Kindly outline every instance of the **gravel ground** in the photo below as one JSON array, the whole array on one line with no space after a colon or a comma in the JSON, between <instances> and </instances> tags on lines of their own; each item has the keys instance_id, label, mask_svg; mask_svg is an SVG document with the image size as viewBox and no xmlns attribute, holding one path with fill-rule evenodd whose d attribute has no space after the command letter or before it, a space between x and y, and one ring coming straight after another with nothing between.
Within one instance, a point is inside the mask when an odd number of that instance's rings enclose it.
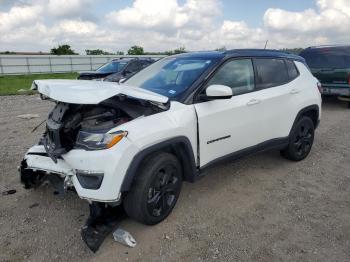
<instances>
[{"instance_id":1,"label":"gravel ground","mask_svg":"<svg viewBox=\"0 0 350 262\"><path fill-rule=\"evenodd\" d=\"M19 183L17 169L22 156L29 147L37 141L43 128L31 133L31 129L44 119L52 105L48 102L40 101L37 96L10 96L0 98L0 190L16 189L18 193L0 197L0 261L187 261L350 261L350 112L345 105L335 100L328 100L324 103L322 124L317 130L313 150L307 159L299 163L290 162L280 157L278 152L262 153L211 169L206 177L194 184L184 184L179 201L172 214L162 223L152 227L139 224L129 219L122 222L122 227L132 233L139 244L132 250L113 241L112 236L108 237L98 252L94 254L85 246L80 237L80 229L89 213L87 204L72 193L60 197L53 195L51 187L42 187L36 190L24 190ZM15 116L27 113L39 114L41 117L28 120L20 119Z\"/></svg>"}]
</instances>

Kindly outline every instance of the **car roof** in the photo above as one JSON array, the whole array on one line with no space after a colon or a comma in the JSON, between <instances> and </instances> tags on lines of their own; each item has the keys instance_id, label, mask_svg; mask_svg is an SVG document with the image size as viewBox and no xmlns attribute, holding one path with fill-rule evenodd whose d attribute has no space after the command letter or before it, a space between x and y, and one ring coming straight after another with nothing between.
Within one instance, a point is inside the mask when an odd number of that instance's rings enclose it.
<instances>
[{"instance_id":1,"label":"car roof","mask_svg":"<svg viewBox=\"0 0 350 262\"><path fill-rule=\"evenodd\" d=\"M121 57L119 58L115 58L111 61L130 61L134 60L147 61L154 61L152 58L148 57Z\"/></svg>"},{"instance_id":2,"label":"car roof","mask_svg":"<svg viewBox=\"0 0 350 262\"><path fill-rule=\"evenodd\" d=\"M210 51L194 52L190 52L177 55L175 56L180 57L185 57L210 58L222 58L226 57L230 58L239 57L264 57L279 58L283 58L295 60L303 62L305 62L304 58L300 57L300 56L282 51L277 50L261 49L231 49L233 50L221 51Z\"/></svg>"},{"instance_id":3,"label":"car roof","mask_svg":"<svg viewBox=\"0 0 350 262\"><path fill-rule=\"evenodd\" d=\"M350 46L348 45L324 45L320 46L317 46L309 47L303 50L299 55L304 57L304 56L310 53L313 54L319 54L322 52L327 51L334 52L341 51L347 54L350 52Z\"/></svg>"},{"instance_id":4,"label":"car roof","mask_svg":"<svg viewBox=\"0 0 350 262\"><path fill-rule=\"evenodd\" d=\"M349 48L350 46L350 45L321 45L319 46L311 46L305 49L305 50L316 49L331 48Z\"/></svg>"}]
</instances>

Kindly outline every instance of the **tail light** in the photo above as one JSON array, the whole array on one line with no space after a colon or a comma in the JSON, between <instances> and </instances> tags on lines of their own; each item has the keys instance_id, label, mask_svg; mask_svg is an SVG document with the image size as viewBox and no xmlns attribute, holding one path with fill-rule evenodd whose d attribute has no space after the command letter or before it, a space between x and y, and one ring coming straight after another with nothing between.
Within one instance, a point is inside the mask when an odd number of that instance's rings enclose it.
<instances>
[{"instance_id":1,"label":"tail light","mask_svg":"<svg viewBox=\"0 0 350 262\"><path fill-rule=\"evenodd\" d=\"M319 82L317 82L317 87L320 93L322 93L322 84ZM350 81L350 80L349 79L349 81Z\"/></svg>"}]
</instances>

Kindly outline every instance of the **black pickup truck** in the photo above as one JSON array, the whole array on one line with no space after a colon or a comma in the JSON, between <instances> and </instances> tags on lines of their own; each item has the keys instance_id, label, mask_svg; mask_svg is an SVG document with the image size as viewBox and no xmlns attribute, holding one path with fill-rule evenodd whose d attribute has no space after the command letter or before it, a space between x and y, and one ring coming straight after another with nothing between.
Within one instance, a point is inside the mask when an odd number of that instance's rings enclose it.
<instances>
[{"instance_id":1,"label":"black pickup truck","mask_svg":"<svg viewBox=\"0 0 350 262\"><path fill-rule=\"evenodd\" d=\"M301 52L300 56L304 57L310 69L315 77L321 82L322 86L322 94L327 95L333 95L338 96L344 100L348 101L349 108L350 106L350 46L321 46L317 47L310 47Z\"/></svg>"}]
</instances>

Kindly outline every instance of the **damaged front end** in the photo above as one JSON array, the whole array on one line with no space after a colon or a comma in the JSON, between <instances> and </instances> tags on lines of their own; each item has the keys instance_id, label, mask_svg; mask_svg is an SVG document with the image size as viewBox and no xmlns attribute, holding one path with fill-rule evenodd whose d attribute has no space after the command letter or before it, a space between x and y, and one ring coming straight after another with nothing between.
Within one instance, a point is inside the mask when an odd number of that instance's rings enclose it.
<instances>
[{"instance_id":1,"label":"damaged front end","mask_svg":"<svg viewBox=\"0 0 350 262\"><path fill-rule=\"evenodd\" d=\"M63 95L50 85L39 85L39 91L44 96L54 100L56 104L50 113L46 122L46 129L38 144L28 150L19 168L21 180L25 188L34 188L47 181L54 185L56 192L63 193L68 188L75 188L79 196L91 201L108 202L119 201L120 192L111 192L111 183L116 180L116 188L122 178L113 178L119 170L123 171L125 164L119 164L120 167L117 171L118 160L122 161L122 155L128 156L135 152L136 149L127 138L128 130L121 129L123 125L131 121L167 110L167 104L128 96L126 91L119 89L116 95L112 93L109 86L102 95L99 89L96 96L102 96L98 99L89 93L90 99L84 91L82 100L85 104L78 104L79 97L72 101L74 86L70 85L73 81L69 81L67 88L61 86ZM132 93L140 96L137 89L131 88ZM44 81L32 84L38 88L38 84L48 84ZM75 96L78 96L82 88L77 88ZM113 147L117 143L120 150L116 151ZM105 99L108 91L112 97ZM66 82L58 82L59 86ZM85 82L91 81L77 81L78 83ZM64 101L55 100L59 98ZM105 187L101 188L104 182Z\"/></svg>"},{"instance_id":2,"label":"damaged front end","mask_svg":"<svg viewBox=\"0 0 350 262\"><path fill-rule=\"evenodd\" d=\"M124 178L130 163L139 149L128 136L130 127L129 122L165 111L169 108L168 98L139 88L122 86L109 82L58 80L39 80L33 82L32 89L38 90L42 99L49 99L55 102L55 106L48 116L45 131L38 144L30 148L25 155L19 168L21 181L26 189L35 188L48 181L54 186L55 192L62 194L68 189L74 189L80 198L88 200L90 209L90 216L81 231L82 238L90 249L95 252L102 243L103 239L115 228L124 216L122 209L119 205L121 201L121 189Z\"/></svg>"}]
</instances>

